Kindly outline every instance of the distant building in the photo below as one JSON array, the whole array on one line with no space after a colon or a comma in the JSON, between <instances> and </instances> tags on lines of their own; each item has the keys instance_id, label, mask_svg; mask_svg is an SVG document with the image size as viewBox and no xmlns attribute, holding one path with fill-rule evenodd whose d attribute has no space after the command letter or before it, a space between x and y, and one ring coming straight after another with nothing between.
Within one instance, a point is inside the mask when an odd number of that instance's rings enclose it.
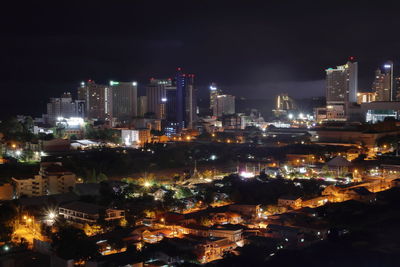
<instances>
[{"instance_id":1,"label":"distant building","mask_svg":"<svg viewBox=\"0 0 400 267\"><path fill-rule=\"evenodd\" d=\"M326 96L327 106L343 106L344 115L346 116L346 112L351 103L357 103L358 77L358 63L354 61L352 56L349 61L344 65L338 66L335 68L330 68L326 69ZM338 119L343 119L339 117Z\"/></svg>"},{"instance_id":2,"label":"distant building","mask_svg":"<svg viewBox=\"0 0 400 267\"><path fill-rule=\"evenodd\" d=\"M278 117L285 115L287 115L289 111L297 109L294 101L289 95L285 93L286 94L281 94L277 95L275 104L275 108L273 111L275 116Z\"/></svg>"},{"instance_id":3,"label":"distant building","mask_svg":"<svg viewBox=\"0 0 400 267\"><path fill-rule=\"evenodd\" d=\"M235 96L229 95L223 94L225 95L218 95L214 101L215 101L213 107L213 116L220 117L224 115L230 115L235 114Z\"/></svg>"},{"instance_id":4,"label":"distant building","mask_svg":"<svg viewBox=\"0 0 400 267\"><path fill-rule=\"evenodd\" d=\"M362 103L361 106L361 112L364 117L366 122L370 122L375 123L379 121L383 121L386 117L391 117L395 119L400 119L400 101L387 101L383 102L378 102Z\"/></svg>"},{"instance_id":5,"label":"distant building","mask_svg":"<svg viewBox=\"0 0 400 267\"><path fill-rule=\"evenodd\" d=\"M290 207L295 209L301 207L302 200L301 198L296 196L286 195L287 196L282 196L278 198L278 206L285 207Z\"/></svg>"},{"instance_id":6,"label":"distant building","mask_svg":"<svg viewBox=\"0 0 400 267\"><path fill-rule=\"evenodd\" d=\"M150 142L151 140L151 136L150 129L144 128L140 129L133 129L135 130L127 129L122 129L121 132L121 136L123 144L127 146L142 146L146 143Z\"/></svg>"},{"instance_id":7,"label":"distant building","mask_svg":"<svg viewBox=\"0 0 400 267\"><path fill-rule=\"evenodd\" d=\"M167 98L166 94L167 90L176 90L175 85L174 87L171 79L156 79L152 78L146 88L147 104L147 112L154 113L156 119L166 119L166 111L165 113Z\"/></svg>"},{"instance_id":8,"label":"distant building","mask_svg":"<svg viewBox=\"0 0 400 267\"><path fill-rule=\"evenodd\" d=\"M357 104L373 102L376 101L376 92L358 92L357 95Z\"/></svg>"},{"instance_id":9,"label":"distant building","mask_svg":"<svg viewBox=\"0 0 400 267\"><path fill-rule=\"evenodd\" d=\"M217 86L215 83L212 83L209 88L210 90L210 110L212 111L216 109L217 100L217 96L221 94L222 94L222 92Z\"/></svg>"},{"instance_id":10,"label":"distant building","mask_svg":"<svg viewBox=\"0 0 400 267\"><path fill-rule=\"evenodd\" d=\"M88 83L82 82L80 87L78 89L78 99L85 101L86 109L85 115L86 113L87 118L92 119L103 119L110 118L112 111L111 100L112 102L112 96L108 86L97 84L92 80L88 80Z\"/></svg>"},{"instance_id":11,"label":"distant building","mask_svg":"<svg viewBox=\"0 0 400 267\"><path fill-rule=\"evenodd\" d=\"M83 118L85 114L84 111L84 103L79 100L73 101L71 94L68 92L63 94L60 98L50 98L50 100L47 104L47 113L44 117L49 124L54 125L57 123L58 118L65 118L78 117Z\"/></svg>"},{"instance_id":12,"label":"distant building","mask_svg":"<svg viewBox=\"0 0 400 267\"><path fill-rule=\"evenodd\" d=\"M112 97L111 101L112 113L111 111L112 116L120 120L128 119L137 116L137 111L138 107L137 102L137 81L131 82L126 82L110 81L110 85L109 89L111 92Z\"/></svg>"},{"instance_id":13,"label":"distant building","mask_svg":"<svg viewBox=\"0 0 400 267\"><path fill-rule=\"evenodd\" d=\"M186 128L193 129L197 120L197 90L194 83L195 74L184 74L180 68L178 67L176 77L176 106L177 122L180 128L181 129Z\"/></svg>"},{"instance_id":14,"label":"distant building","mask_svg":"<svg viewBox=\"0 0 400 267\"><path fill-rule=\"evenodd\" d=\"M372 86L372 90L376 93L376 100L379 101L391 101L397 98L396 97L394 90L393 67L393 62L389 61L383 66L384 71L378 68L375 72L375 78Z\"/></svg>"}]
</instances>

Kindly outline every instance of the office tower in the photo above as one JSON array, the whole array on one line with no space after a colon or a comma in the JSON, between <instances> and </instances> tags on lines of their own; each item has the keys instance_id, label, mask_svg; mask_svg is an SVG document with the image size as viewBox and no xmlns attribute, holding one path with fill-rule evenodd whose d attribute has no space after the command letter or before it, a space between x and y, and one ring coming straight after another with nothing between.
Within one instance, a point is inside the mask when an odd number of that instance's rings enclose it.
<instances>
[{"instance_id":1,"label":"office tower","mask_svg":"<svg viewBox=\"0 0 400 267\"><path fill-rule=\"evenodd\" d=\"M86 105L86 116L90 119L103 119L110 118L112 110L111 111L112 103L112 96L108 86L97 84L92 80L88 80L87 83L82 82L80 87L78 89L78 100L84 100Z\"/></svg>"},{"instance_id":2,"label":"office tower","mask_svg":"<svg viewBox=\"0 0 400 267\"><path fill-rule=\"evenodd\" d=\"M62 94L60 98L50 98L50 100L47 104L47 110L46 119L49 124L56 125L57 119L61 117L65 118L76 117L83 117L84 113L82 109L82 102L78 100L73 102L71 93L67 92Z\"/></svg>"},{"instance_id":3,"label":"office tower","mask_svg":"<svg viewBox=\"0 0 400 267\"><path fill-rule=\"evenodd\" d=\"M176 104L177 122L180 129L186 128L192 129L195 125L196 120L197 122L197 92L194 83L195 74L184 74L180 68L178 67L176 77Z\"/></svg>"},{"instance_id":4,"label":"office tower","mask_svg":"<svg viewBox=\"0 0 400 267\"><path fill-rule=\"evenodd\" d=\"M151 78L149 84L146 88L147 104L147 112L151 112L154 113L157 119L165 119L165 109L166 96L166 92L167 88L172 90L176 88L172 84L172 79L157 79Z\"/></svg>"},{"instance_id":5,"label":"office tower","mask_svg":"<svg viewBox=\"0 0 400 267\"><path fill-rule=\"evenodd\" d=\"M279 117L283 115L287 115L289 113L287 112L293 110L296 108L294 100L286 93L281 94L277 95L276 99L275 108L273 111L276 117Z\"/></svg>"},{"instance_id":6,"label":"office tower","mask_svg":"<svg viewBox=\"0 0 400 267\"><path fill-rule=\"evenodd\" d=\"M177 106L176 99L176 87L169 87L167 88L166 89L166 97L165 108L166 120L169 122L176 122L177 120L177 114L176 110Z\"/></svg>"},{"instance_id":7,"label":"office tower","mask_svg":"<svg viewBox=\"0 0 400 267\"><path fill-rule=\"evenodd\" d=\"M222 94L221 90L219 89L215 83L212 83L209 88L210 90L210 109L212 112L215 108L214 105L216 105L216 99L218 95Z\"/></svg>"},{"instance_id":8,"label":"office tower","mask_svg":"<svg viewBox=\"0 0 400 267\"><path fill-rule=\"evenodd\" d=\"M346 116L346 112L350 104L358 102L357 101L358 75L358 66L357 62L355 62L353 57L350 57L350 59L345 65L337 66L337 68L330 68L326 69L326 91L327 105L331 107L336 106L342 106L344 111L344 116Z\"/></svg>"},{"instance_id":9,"label":"office tower","mask_svg":"<svg viewBox=\"0 0 400 267\"><path fill-rule=\"evenodd\" d=\"M213 116L222 117L220 116L226 115L230 115L235 114L235 97L231 95L218 95L213 106Z\"/></svg>"},{"instance_id":10,"label":"office tower","mask_svg":"<svg viewBox=\"0 0 400 267\"><path fill-rule=\"evenodd\" d=\"M396 93L394 89L393 68L393 62L390 61L383 65L383 72L379 67L375 72L375 78L372 86L372 90L376 93L377 97L376 96L377 101L391 101L395 99L396 99Z\"/></svg>"},{"instance_id":11,"label":"office tower","mask_svg":"<svg viewBox=\"0 0 400 267\"><path fill-rule=\"evenodd\" d=\"M138 99L138 116L143 117L144 117L144 116L147 112L147 96L139 96Z\"/></svg>"},{"instance_id":12,"label":"office tower","mask_svg":"<svg viewBox=\"0 0 400 267\"><path fill-rule=\"evenodd\" d=\"M112 116L120 120L125 120L137 116L137 82L126 82L110 81L110 85L109 89L111 93L112 97L110 105L112 108Z\"/></svg>"}]
</instances>

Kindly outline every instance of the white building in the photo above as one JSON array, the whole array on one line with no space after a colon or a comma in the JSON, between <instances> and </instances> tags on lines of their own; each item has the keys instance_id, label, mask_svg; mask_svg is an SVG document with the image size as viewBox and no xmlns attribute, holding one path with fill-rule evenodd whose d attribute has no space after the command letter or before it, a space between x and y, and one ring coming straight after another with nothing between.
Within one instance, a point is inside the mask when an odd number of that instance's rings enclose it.
<instances>
[{"instance_id":1,"label":"white building","mask_svg":"<svg viewBox=\"0 0 400 267\"><path fill-rule=\"evenodd\" d=\"M48 162L46 163L41 163L41 167L38 175L34 175L33 178L12 178L13 183L14 187L14 194L16 198L23 196L31 197L47 195L64 193L69 192L75 187L76 179L76 175L73 173L65 169L60 163Z\"/></svg>"}]
</instances>

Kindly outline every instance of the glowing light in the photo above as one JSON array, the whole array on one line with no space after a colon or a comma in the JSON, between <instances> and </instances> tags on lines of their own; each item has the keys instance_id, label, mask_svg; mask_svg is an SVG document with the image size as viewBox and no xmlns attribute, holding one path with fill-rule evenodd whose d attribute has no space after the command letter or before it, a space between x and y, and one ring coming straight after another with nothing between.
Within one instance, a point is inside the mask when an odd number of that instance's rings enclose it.
<instances>
[{"instance_id":1,"label":"glowing light","mask_svg":"<svg viewBox=\"0 0 400 267\"><path fill-rule=\"evenodd\" d=\"M161 101L163 102L167 102L167 98L162 98Z\"/></svg>"},{"instance_id":2,"label":"glowing light","mask_svg":"<svg viewBox=\"0 0 400 267\"><path fill-rule=\"evenodd\" d=\"M241 176L245 178L253 178L255 176L254 173L250 172L243 171L240 173L240 177Z\"/></svg>"},{"instance_id":3,"label":"glowing light","mask_svg":"<svg viewBox=\"0 0 400 267\"><path fill-rule=\"evenodd\" d=\"M133 87L134 86L137 86L137 82L135 81L136 82L132 82Z\"/></svg>"},{"instance_id":4,"label":"glowing light","mask_svg":"<svg viewBox=\"0 0 400 267\"><path fill-rule=\"evenodd\" d=\"M216 158L216 155L211 155L210 158L212 160L216 160L217 156Z\"/></svg>"},{"instance_id":5,"label":"glowing light","mask_svg":"<svg viewBox=\"0 0 400 267\"><path fill-rule=\"evenodd\" d=\"M390 64L385 64L384 67L386 69L388 69L392 67Z\"/></svg>"},{"instance_id":6,"label":"glowing light","mask_svg":"<svg viewBox=\"0 0 400 267\"><path fill-rule=\"evenodd\" d=\"M20 156L22 154L21 150L18 150L15 152L17 156Z\"/></svg>"},{"instance_id":7,"label":"glowing light","mask_svg":"<svg viewBox=\"0 0 400 267\"><path fill-rule=\"evenodd\" d=\"M151 186L151 183L147 181L144 183L144 187L148 187L147 188Z\"/></svg>"},{"instance_id":8,"label":"glowing light","mask_svg":"<svg viewBox=\"0 0 400 267\"><path fill-rule=\"evenodd\" d=\"M9 251L9 246L6 245L3 247L5 251Z\"/></svg>"},{"instance_id":9,"label":"glowing light","mask_svg":"<svg viewBox=\"0 0 400 267\"><path fill-rule=\"evenodd\" d=\"M213 91L217 90L217 87L212 85L209 87L211 91Z\"/></svg>"},{"instance_id":10,"label":"glowing light","mask_svg":"<svg viewBox=\"0 0 400 267\"><path fill-rule=\"evenodd\" d=\"M47 217L51 220L54 220L56 217L57 216L55 212L51 211L50 211L47 216L49 216Z\"/></svg>"},{"instance_id":11,"label":"glowing light","mask_svg":"<svg viewBox=\"0 0 400 267\"><path fill-rule=\"evenodd\" d=\"M288 114L288 117L289 119L293 119L294 115L293 117L293 114Z\"/></svg>"},{"instance_id":12,"label":"glowing light","mask_svg":"<svg viewBox=\"0 0 400 267\"><path fill-rule=\"evenodd\" d=\"M119 85L119 82L113 81L111 79L110 84L110 86Z\"/></svg>"}]
</instances>

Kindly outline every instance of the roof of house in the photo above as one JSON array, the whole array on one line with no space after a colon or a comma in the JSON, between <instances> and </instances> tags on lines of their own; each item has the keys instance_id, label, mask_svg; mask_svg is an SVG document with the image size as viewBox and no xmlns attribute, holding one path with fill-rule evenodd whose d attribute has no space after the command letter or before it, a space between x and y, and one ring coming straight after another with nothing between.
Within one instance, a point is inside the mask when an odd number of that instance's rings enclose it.
<instances>
[{"instance_id":1,"label":"roof of house","mask_svg":"<svg viewBox=\"0 0 400 267\"><path fill-rule=\"evenodd\" d=\"M353 165L348 160L341 156L337 156L331 160L327 162L327 165L330 167L347 167Z\"/></svg>"},{"instance_id":2,"label":"roof of house","mask_svg":"<svg viewBox=\"0 0 400 267\"><path fill-rule=\"evenodd\" d=\"M75 201L75 202L68 203L64 205L61 205L60 208L63 208L80 212L88 214L98 214L103 208L103 210L107 208L98 205L84 202L79 201Z\"/></svg>"}]
</instances>

